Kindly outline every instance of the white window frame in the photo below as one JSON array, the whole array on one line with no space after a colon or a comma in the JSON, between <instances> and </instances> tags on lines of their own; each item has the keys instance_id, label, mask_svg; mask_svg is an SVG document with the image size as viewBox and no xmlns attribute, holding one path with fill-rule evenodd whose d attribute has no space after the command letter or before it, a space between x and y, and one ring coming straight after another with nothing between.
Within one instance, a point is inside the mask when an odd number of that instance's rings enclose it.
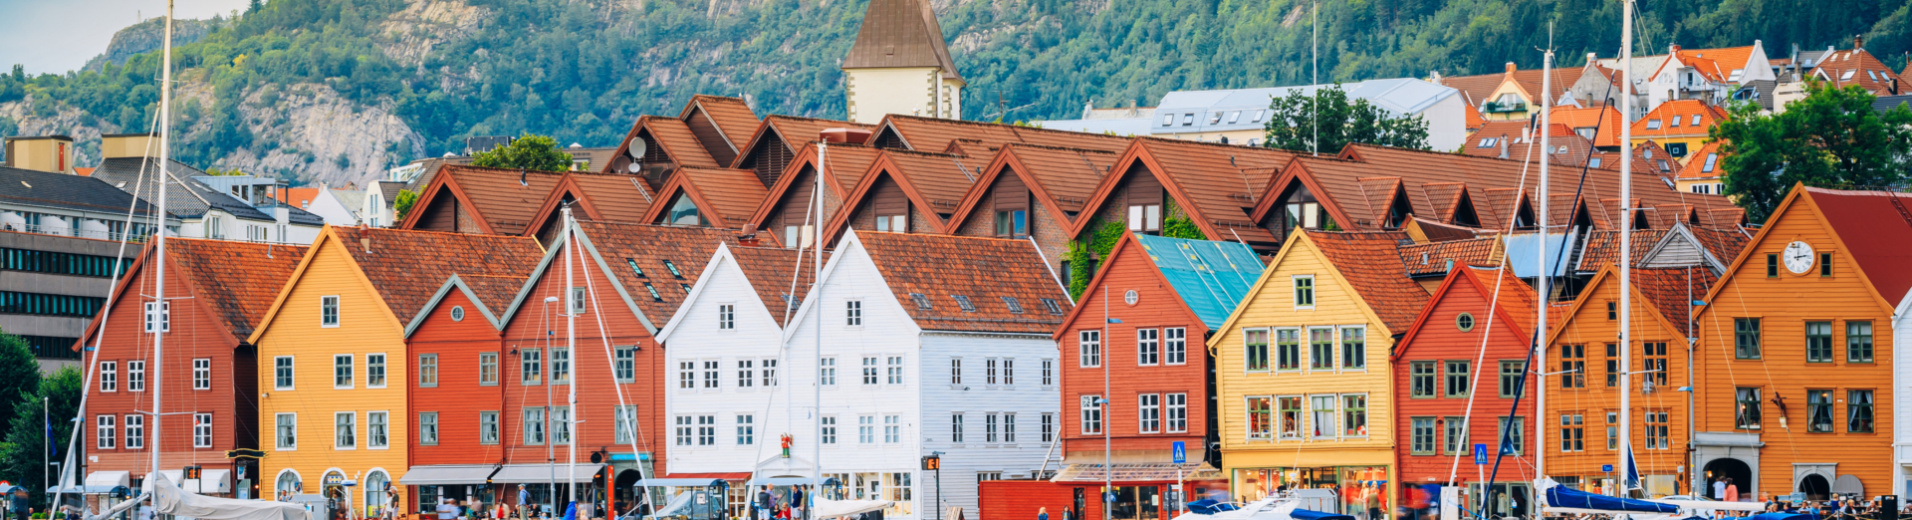
<instances>
[{"instance_id":1,"label":"white window frame","mask_svg":"<svg viewBox=\"0 0 1912 520\"><path fill-rule=\"evenodd\" d=\"M1312 427L1316 430L1320 430L1320 414L1323 410L1316 407L1316 400L1326 399L1332 404L1326 411L1334 424L1323 433L1316 433L1304 430L1302 437L1311 440L1338 440L1340 436L1339 421L1340 405L1339 394L1311 394L1306 396L1304 403L1306 405L1307 421L1306 425Z\"/></svg>"},{"instance_id":2,"label":"white window frame","mask_svg":"<svg viewBox=\"0 0 1912 520\"><path fill-rule=\"evenodd\" d=\"M321 296L321 310L320 314L322 328L339 328L341 320L341 311L340 296L336 295Z\"/></svg>"},{"instance_id":3,"label":"white window frame","mask_svg":"<svg viewBox=\"0 0 1912 520\"><path fill-rule=\"evenodd\" d=\"M1186 327L1167 327L1161 329L1162 359L1164 365L1174 366L1185 365L1187 361L1187 352Z\"/></svg>"},{"instance_id":4,"label":"white window frame","mask_svg":"<svg viewBox=\"0 0 1912 520\"><path fill-rule=\"evenodd\" d=\"M352 411L334 412L334 424L332 429L334 436L333 450L357 450L357 413ZM348 445L341 442L348 439L341 438L341 426L345 426L352 443ZM345 420L343 424L340 419Z\"/></svg>"},{"instance_id":5,"label":"white window frame","mask_svg":"<svg viewBox=\"0 0 1912 520\"><path fill-rule=\"evenodd\" d=\"M614 413L614 442L618 444L628 444L634 442L637 421L638 405L631 404L629 405L618 405Z\"/></svg>"},{"instance_id":6,"label":"white window frame","mask_svg":"<svg viewBox=\"0 0 1912 520\"><path fill-rule=\"evenodd\" d=\"M129 450L144 449L144 416L136 413L125 415L122 421L125 440L124 447Z\"/></svg>"},{"instance_id":7,"label":"white window frame","mask_svg":"<svg viewBox=\"0 0 1912 520\"><path fill-rule=\"evenodd\" d=\"M1143 327L1136 329L1137 361L1137 366L1157 366L1161 365L1162 349L1161 333L1160 329Z\"/></svg>"},{"instance_id":8,"label":"white window frame","mask_svg":"<svg viewBox=\"0 0 1912 520\"><path fill-rule=\"evenodd\" d=\"M118 441L117 415L109 414L96 415L96 449L107 450L115 449Z\"/></svg>"},{"instance_id":9,"label":"white window frame","mask_svg":"<svg viewBox=\"0 0 1912 520\"><path fill-rule=\"evenodd\" d=\"M289 391L295 389L296 377L296 371L295 356L275 356L273 365L274 375L274 389L277 391ZM279 386L279 371L283 368L286 372L286 386ZM280 368L279 364L280 359L285 361L285 366Z\"/></svg>"},{"instance_id":10,"label":"white window frame","mask_svg":"<svg viewBox=\"0 0 1912 520\"><path fill-rule=\"evenodd\" d=\"M1187 393L1164 393L1163 397L1164 423L1164 431L1168 433L1186 433L1188 429L1188 416Z\"/></svg>"},{"instance_id":11,"label":"white window frame","mask_svg":"<svg viewBox=\"0 0 1912 520\"><path fill-rule=\"evenodd\" d=\"M366 412L366 443L367 449L378 450L389 449L391 442L392 430L389 410L378 410ZM383 417L383 425L372 420L374 416ZM383 427L382 443L375 429Z\"/></svg>"},{"instance_id":12,"label":"white window frame","mask_svg":"<svg viewBox=\"0 0 1912 520\"><path fill-rule=\"evenodd\" d=\"M100 387L99 391L103 393L113 393L118 391L117 362L113 361L101 361L99 372L101 377L99 383Z\"/></svg>"},{"instance_id":13,"label":"white window frame","mask_svg":"<svg viewBox=\"0 0 1912 520\"><path fill-rule=\"evenodd\" d=\"M298 437L297 412L290 412L288 413L275 413L274 426L275 450L282 451L296 451L298 447L297 445ZM280 435L280 431L281 423L286 419L290 419L289 422L291 433L290 443L283 442L288 440Z\"/></svg>"},{"instance_id":14,"label":"white window frame","mask_svg":"<svg viewBox=\"0 0 1912 520\"><path fill-rule=\"evenodd\" d=\"M150 334L155 332L156 325L160 332L170 332L170 302L144 302L144 332Z\"/></svg>"},{"instance_id":15,"label":"white window frame","mask_svg":"<svg viewBox=\"0 0 1912 520\"><path fill-rule=\"evenodd\" d=\"M213 423L213 413L195 413L193 417L193 433L192 439L194 448L212 448L214 436Z\"/></svg>"},{"instance_id":16,"label":"white window frame","mask_svg":"<svg viewBox=\"0 0 1912 520\"><path fill-rule=\"evenodd\" d=\"M146 364L145 360L128 360L126 363L126 390L129 392L143 392L146 387L146 372L145 368Z\"/></svg>"},{"instance_id":17,"label":"white window frame","mask_svg":"<svg viewBox=\"0 0 1912 520\"><path fill-rule=\"evenodd\" d=\"M334 364L332 373L334 381L333 389L351 389L355 387L356 381L355 354L334 354ZM341 360L343 360L346 371L346 382L342 387L339 383L339 372L341 365Z\"/></svg>"},{"instance_id":18,"label":"white window frame","mask_svg":"<svg viewBox=\"0 0 1912 520\"><path fill-rule=\"evenodd\" d=\"M366 369L367 381L366 388L371 389L386 388L389 380L389 358L384 352L366 354ZM375 366L378 372L376 384L373 377ZM378 358L376 365L374 363L374 357Z\"/></svg>"},{"instance_id":19,"label":"white window frame","mask_svg":"<svg viewBox=\"0 0 1912 520\"><path fill-rule=\"evenodd\" d=\"M1079 330L1078 339L1078 354L1079 368L1100 368L1102 361L1101 329Z\"/></svg>"},{"instance_id":20,"label":"white window frame","mask_svg":"<svg viewBox=\"0 0 1912 520\"><path fill-rule=\"evenodd\" d=\"M1079 396L1079 429L1081 435L1101 435L1106 418L1103 412L1104 405L1101 401L1101 395L1090 394ZM1090 428L1093 423L1094 427Z\"/></svg>"},{"instance_id":21,"label":"white window frame","mask_svg":"<svg viewBox=\"0 0 1912 520\"><path fill-rule=\"evenodd\" d=\"M733 303L720 303L718 306L718 330L735 330L735 323L736 305Z\"/></svg>"},{"instance_id":22,"label":"white window frame","mask_svg":"<svg viewBox=\"0 0 1912 520\"><path fill-rule=\"evenodd\" d=\"M828 387L833 387L837 385L837 358L834 356L825 356L820 359L819 375L820 385Z\"/></svg>"},{"instance_id":23,"label":"white window frame","mask_svg":"<svg viewBox=\"0 0 1912 520\"><path fill-rule=\"evenodd\" d=\"M851 299L846 301L846 327L861 327L863 323L863 314L862 301L859 299Z\"/></svg>"},{"instance_id":24,"label":"white window frame","mask_svg":"<svg viewBox=\"0 0 1912 520\"><path fill-rule=\"evenodd\" d=\"M439 441L440 425L438 412L419 412L419 445L432 446L438 445Z\"/></svg>"},{"instance_id":25,"label":"white window frame","mask_svg":"<svg viewBox=\"0 0 1912 520\"><path fill-rule=\"evenodd\" d=\"M211 370L211 358L193 358L192 364L193 390L210 390L212 377Z\"/></svg>"},{"instance_id":26,"label":"white window frame","mask_svg":"<svg viewBox=\"0 0 1912 520\"><path fill-rule=\"evenodd\" d=\"M1142 434L1157 434L1163 431L1163 424L1161 394L1153 393L1137 394L1138 418L1138 432Z\"/></svg>"}]
</instances>

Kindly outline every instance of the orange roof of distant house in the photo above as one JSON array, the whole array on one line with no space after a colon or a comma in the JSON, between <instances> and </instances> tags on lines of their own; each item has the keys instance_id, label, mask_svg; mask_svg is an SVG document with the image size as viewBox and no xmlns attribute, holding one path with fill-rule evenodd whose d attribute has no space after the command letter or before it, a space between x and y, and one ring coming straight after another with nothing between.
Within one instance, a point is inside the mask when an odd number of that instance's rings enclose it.
<instances>
[{"instance_id":1,"label":"orange roof of distant house","mask_svg":"<svg viewBox=\"0 0 1912 520\"><path fill-rule=\"evenodd\" d=\"M310 187L304 188L283 188L276 191L277 198L279 202L294 206L305 210L311 202L317 199L322 188Z\"/></svg>"},{"instance_id":2,"label":"orange roof of distant house","mask_svg":"<svg viewBox=\"0 0 1912 520\"><path fill-rule=\"evenodd\" d=\"M1486 122L1484 118L1476 107L1471 104L1465 104L1465 129L1471 132L1475 131L1483 127Z\"/></svg>"},{"instance_id":3,"label":"orange roof of distant house","mask_svg":"<svg viewBox=\"0 0 1912 520\"><path fill-rule=\"evenodd\" d=\"M1724 174L1719 153L1720 141L1713 141L1707 143L1690 155L1691 159L1683 166L1678 174L1678 178L1685 179L1708 179L1719 178Z\"/></svg>"},{"instance_id":4,"label":"orange roof of distant house","mask_svg":"<svg viewBox=\"0 0 1912 520\"><path fill-rule=\"evenodd\" d=\"M1744 69L1752 55L1753 46L1709 49L1682 49L1677 51L1676 55L1680 62L1700 74L1715 82L1737 81L1732 75L1732 71ZM1666 70L1663 65L1662 71Z\"/></svg>"},{"instance_id":5,"label":"orange roof of distant house","mask_svg":"<svg viewBox=\"0 0 1912 520\"><path fill-rule=\"evenodd\" d=\"M1877 95L1893 95L1905 93L1906 87L1903 83L1900 73L1895 73L1885 64L1864 49L1857 49L1834 52L1822 58L1814 71L1814 75L1841 87L1853 85L1857 85Z\"/></svg>"},{"instance_id":6,"label":"orange roof of distant house","mask_svg":"<svg viewBox=\"0 0 1912 520\"><path fill-rule=\"evenodd\" d=\"M1712 127L1728 117L1725 111L1700 100L1691 99L1665 101L1632 124L1632 135L1634 139L1689 137L1699 135L1707 135Z\"/></svg>"},{"instance_id":7,"label":"orange roof of distant house","mask_svg":"<svg viewBox=\"0 0 1912 520\"><path fill-rule=\"evenodd\" d=\"M1618 147L1623 145L1619 142L1617 125L1621 123L1619 111L1611 107L1593 107L1587 108L1555 107L1550 115L1551 123L1559 125L1563 125L1576 130L1584 128L1595 128L1595 133L1590 139L1595 147Z\"/></svg>"}]
</instances>

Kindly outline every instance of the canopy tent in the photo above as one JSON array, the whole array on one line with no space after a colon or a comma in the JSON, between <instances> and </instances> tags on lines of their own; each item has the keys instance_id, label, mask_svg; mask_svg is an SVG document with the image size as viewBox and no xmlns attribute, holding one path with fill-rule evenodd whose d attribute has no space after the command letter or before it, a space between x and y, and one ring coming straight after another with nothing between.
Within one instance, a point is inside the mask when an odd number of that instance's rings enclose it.
<instances>
[{"instance_id":1,"label":"canopy tent","mask_svg":"<svg viewBox=\"0 0 1912 520\"><path fill-rule=\"evenodd\" d=\"M129 486L130 480L130 473L127 471L94 471L87 474L84 480L83 485L87 487L104 486L109 488L119 486Z\"/></svg>"},{"instance_id":2,"label":"canopy tent","mask_svg":"<svg viewBox=\"0 0 1912 520\"><path fill-rule=\"evenodd\" d=\"M225 499L200 495L183 490L172 483L168 476L163 471L146 479L146 492L151 496L155 511L160 514L204 520L311 520L310 514L302 507L294 504L274 501Z\"/></svg>"},{"instance_id":3,"label":"canopy tent","mask_svg":"<svg viewBox=\"0 0 1912 520\"><path fill-rule=\"evenodd\" d=\"M878 511L890 507L894 502L882 500L834 500L823 498L817 498L815 504L815 517L820 518L831 518L857 515L868 512Z\"/></svg>"},{"instance_id":4,"label":"canopy tent","mask_svg":"<svg viewBox=\"0 0 1912 520\"><path fill-rule=\"evenodd\" d=\"M499 466L495 464L468 464L466 465L434 465L412 466L399 480L399 484L410 486L420 485L431 486L483 484L492 473L499 470Z\"/></svg>"},{"instance_id":5,"label":"canopy tent","mask_svg":"<svg viewBox=\"0 0 1912 520\"><path fill-rule=\"evenodd\" d=\"M602 464L576 464L576 474L567 473L568 464L506 464L490 477L492 483L546 483L554 480L560 483L570 481L574 476L577 481L588 483L597 472L603 468Z\"/></svg>"},{"instance_id":6,"label":"canopy tent","mask_svg":"<svg viewBox=\"0 0 1912 520\"><path fill-rule=\"evenodd\" d=\"M231 492L230 470L222 469L207 468L202 470L199 479L183 479L183 470L161 470L160 473L165 475L170 481L179 483L178 487L187 491L202 494L227 494Z\"/></svg>"}]
</instances>

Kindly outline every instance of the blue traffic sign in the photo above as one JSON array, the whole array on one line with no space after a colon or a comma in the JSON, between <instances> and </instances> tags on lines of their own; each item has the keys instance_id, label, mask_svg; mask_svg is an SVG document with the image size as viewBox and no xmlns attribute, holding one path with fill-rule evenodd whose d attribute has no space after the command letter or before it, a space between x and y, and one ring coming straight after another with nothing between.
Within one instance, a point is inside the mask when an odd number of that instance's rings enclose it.
<instances>
[{"instance_id":1,"label":"blue traffic sign","mask_svg":"<svg viewBox=\"0 0 1912 520\"><path fill-rule=\"evenodd\" d=\"M1104 494L1105 502L1112 503L1116 502L1116 496L1114 492L1109 492Z\"/></svg>"},{"instance_id":2,"label":"blue traffic sign","mask_svg":"<svg viewBox=\"0 0 1912 520\"><path fill-rule=\"evenodd\" d=\"M1604 464L1602 467L1602 471L1606 473L1612 473L1615 467L1611 464Z\"/></svg>"},{"instance_id":3,"label":"blue traffic sign","mask_svg":"<svg viewBox=\"0 0 1912 520\"><path fill-rule=\"evenodd\" d=\"M1474 444L1474 448L1473 452L1474 456L1474 463L1478 465L1484 465L1488 464L1488 458L1486 445L1483 443L1481 444Z\"/></svg>"},{"instance_id":4,"label":"blue traffic sign","mask_svg":"<svg viewBox=\"0 0 1912 520\"><path fill-rule=\"evenodd\" d=\"M1184 441L1174 441L1172 444L1172 462L1176 464L1182 464L1186 463L1186 449Z\"/></svg>"}]
</instances>

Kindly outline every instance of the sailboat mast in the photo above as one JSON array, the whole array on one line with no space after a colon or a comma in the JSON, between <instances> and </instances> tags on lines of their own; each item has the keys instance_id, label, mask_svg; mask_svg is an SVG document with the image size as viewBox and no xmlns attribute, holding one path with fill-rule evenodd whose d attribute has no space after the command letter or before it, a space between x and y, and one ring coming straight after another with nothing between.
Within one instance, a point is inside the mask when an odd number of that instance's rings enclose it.
<instances>
[{"instance_id":1,"label":"sailboat mast","mask_svg":"<svg viewBox=\"0 0 1912 520\"><path fill-rule=\"evenodd\" d=\"M815 429L813 433L813 478L811 486L811 498L804 509L811 518L815 518L815 499L821 496L821 486L823 482L821 476L821 386L821 308L812 311L815 320L813 328L815 336L814 361L816 369L813 396L814 401L813 422ZM812 194L815 201L816 225L812 232L813 274L812 285L817 289L812 293L821 296L821 237L823 206L821 197L823 186L822 180L827 171L826 164L827 138L820 138L818 142L818 162ZM801 250L797 262L801 264Z\"/></svg>"},{"instance_id":2,"label":"sailboat mast","mask_svg":"<svg viewBox=\"0 0 1912 520\"><path fill-rule=\"evenodd\" d=\"M165 244L167 207L166 196L169 166L170 110L172 66L173 0L168 0L162 54L162 83L160 109L160 153L156 189L158 223L154 231L155 243L154 254L155 284L152 308L145 318L153 328L152 386L151 441L148 447L151 459L148 479L161 470L163 408L161 402L163 379L161 369L163 364L162 347L168 318L167 313L165 274L166 261Z\"/></svg>"},{"instance_id":3,"label":"sailboat mast","mask_svg":"<svg viewBox=\"0 0 1912 520\"><path fill-rule=\"evenodd\" d=\"M1619 293L1619 343L1620 369L1618 374L1619 402L1619 418L1617 429L1621 448L1616 469L1620 472L1618 495L1625 495L1633 471L1631 445L1631 365L1630 289L1631 253L1630 234L1633 217L1631 199L1632 155L1630 126L1627 122L1632 113L1631 76L1633 0L1623 0L1623 30L1621 56L1622 82L1621 108L1622 118L1620 142L1627 155L1621 162L1620 197L1621 211L1619 267L1620 278Z\"/></svg>"},{"instance_id":4,"label":"sailboat mast","mask_svg":"<svg viewBox=\"0 0 1912 520\"><path fill-rule=\"evenodd\" d=\"M1532 332L1535 352L1531 370L1535 374L1535 383L1529 390L1535 397L1534 429L1535 449L1534 477L1538 479L1545 475L1545 449L1541 448L1546 438L1546 397L1544 384L1546 369L1547 316L1551 273L1547 268L1547 256L1550 248L1545 246L1548 233L1546 225L1548 187L1550 171L1550 119L1551 107L1553 51L1550 45L1543 55L1543 86L1541 94L1540 143L1542 150L1537 188L1539 206L1537 230L1541 246L1537 248L1539 270L1536 277L1537 324ZM1535 507L1535 518L1540 519L1539 508Z\"/></svg>"},{"instance_id":5,"label":"sailboat mast","mask_svg":"<svg viewBox=\"0 0 1912 520\"><path fill-rule=\"evenodd\" d=\"M581 379L573 376L576 356L575 343L575 320L582 307L579 303L574 279L573 256L576 251L575 225L570 208L567 204L562 210L565 226L565 262L567 301L566 317L567 321L566 373L568 390L565 423L566 443L568 448L567 479L569 507L576 507L577 495L576 479L577 439L579 435L577 428L577 387Z\"/></svg>"}]
</instances>

